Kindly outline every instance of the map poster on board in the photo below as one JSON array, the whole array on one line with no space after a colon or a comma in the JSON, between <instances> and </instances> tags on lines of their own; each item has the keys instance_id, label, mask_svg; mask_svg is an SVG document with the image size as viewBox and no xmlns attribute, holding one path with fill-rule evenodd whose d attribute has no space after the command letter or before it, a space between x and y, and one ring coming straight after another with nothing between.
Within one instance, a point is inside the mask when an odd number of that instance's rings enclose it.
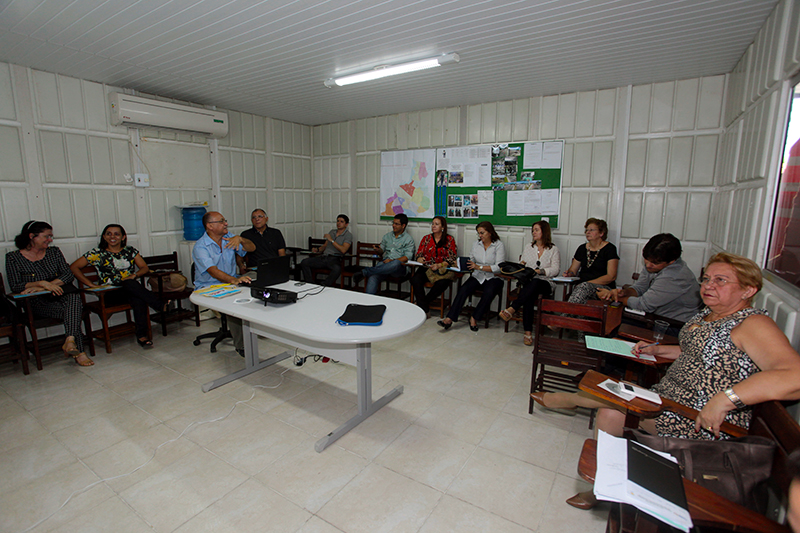
<instances>
[{"instance_id":1,"label":"map poster on board","mask_svg":"<svg viewBox=\"0 0 800 533\"><path fill-rule=\"evenodd\" d=\"M381 211L380 215L392 217L401 213L405 214L410 218L431 218L434 214L434 189L436 174L436 150L413 150L381 153L381 176L380 185Z\"/></svg>"}]
</instances>

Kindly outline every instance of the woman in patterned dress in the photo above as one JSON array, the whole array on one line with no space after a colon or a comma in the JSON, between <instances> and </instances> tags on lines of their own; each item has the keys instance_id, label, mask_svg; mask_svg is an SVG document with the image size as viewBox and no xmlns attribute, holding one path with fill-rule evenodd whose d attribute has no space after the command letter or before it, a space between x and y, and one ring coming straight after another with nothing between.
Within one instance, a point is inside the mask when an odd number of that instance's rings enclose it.
<instances>
[{"instance_id":1,"label":"woman in patterned dress","mask_svg":"<svg viewBox=\"0 0 800 533\"><path fill-rule=\"evenodd\" d=\"M726 421L745 428L749 427L752 405L771 400L794 400L800 398L800 356L792 347L787 338L765 311L751 307L752 299L763 285L760 268L749 259L726 253L718 253L710 259L701 282L701 296L706 308L686 323L679 334L680 346L668 345L648 346L643 341L634 346L633 353L645 353L675 360L662 380L652 388L662 396L698 410L699 414L694 421L671 412L665 412L653 419L641 420L640 427L648 432L663 436L702 439L725 438L720 433L720 424ZM600 407L597 418L598 428L617 436L621 435L625 416L621 411L579 394L550 394L534 393L536 402L548 408ZM582 493L567 500L572 506L589 509L594 503L592 493Z\"/></svg>"},{"instance_id":2,"label":"woman in patterned dress","mask_svg":"<svg viewBox=\"0 0 800 533\"><path fill-rule=\"evenodd\" d=\"M88 265L94 266L103 285L118 285L123 289L106 295L106 301L113 305L120 303L129 303L133 309L138 344L144 348L148 349L154 346L148 334L147 320L148 316L148 306L158 311L162 309L166 303L136 280L145 276L149 272L149 268L136 248L127 245L127 237L124 228L118 224L109 224L104 229L98 247L87 252L69 266L75 277L90 288L98 288L80 270Z\"/></svg>"},{"instance_id":3,"label":"woman in patterned dress","mask_svg":"<svg viewBox=\"0 0 800 533\"><path fill-rule=\"evenodd\" d=\"M427 273L429 269L438 272L442 269L454 266L457 261L457 247L454 238L447 233L447 223L444 217L436 216L432 219L431 228L432 233L424 236L421 240L416 255L416 261L423 263L427 268L421 267L417 269L410 281L413 287L417 305L428 314L430 303L440 296L451 284L455 277L454 272L449 272L453 275L435 281L426 296L424 286L429 280Z\"/></svg>"},{"instance_id":4,"label":"woman in patterned dress","mask_svg":"<svg viewBox=\"0 0 800 533\"><path fill-rule=\"evenodd\" d=\"M46 222L31 220L23 226L20 234L15 237L15 244L18 250L10 252L6 255L6 271L11 292L27 294L49 290L50 295L34 297L31 303L32 313L38 317L47 317L63 320L66 338L62 348L66 356L71 357L81 366L90 366L95 363L85 354L81 329L82 305L80 297L72 283L74 278L61 251L56 247L51 245L53 238L53 227Z\"/></svg>"}]
</instances>

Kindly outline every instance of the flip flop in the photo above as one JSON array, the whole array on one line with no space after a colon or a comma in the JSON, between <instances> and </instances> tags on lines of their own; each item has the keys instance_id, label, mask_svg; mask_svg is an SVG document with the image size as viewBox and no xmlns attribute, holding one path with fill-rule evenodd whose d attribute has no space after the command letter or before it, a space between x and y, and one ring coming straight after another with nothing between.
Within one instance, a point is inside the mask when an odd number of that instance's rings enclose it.
<instances>
[{"instance_id":1,"label":"flip flop","mask_svg":"<svg viewBox=\"0 0 800 533\"><path fill-rule=\"evenodd\" d=\"M534 341L532 335L524 335L523 337L523 341L524 345L529 346L533 345Z\"/></svg>"},{"instance_id":2,"label":"flip flop","mask_svg":"<svg viewBox=\"0 0 800 533\"><path fill-rule=\"evenodd\" d=\"M508 313L509 312L505 309L499 313L499 315L503 320L507 322L511 320L512 318L512 314Z\"/></svg>"}]
</instances>

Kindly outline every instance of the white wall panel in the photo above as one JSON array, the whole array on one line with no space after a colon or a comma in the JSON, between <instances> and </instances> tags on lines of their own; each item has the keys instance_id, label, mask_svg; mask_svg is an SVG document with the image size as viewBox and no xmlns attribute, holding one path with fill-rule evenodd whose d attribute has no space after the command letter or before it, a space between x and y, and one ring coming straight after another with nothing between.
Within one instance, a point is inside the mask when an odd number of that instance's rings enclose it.
<instances>
[{"instance_id":1,"label":"white wall panel","mask_svg":"<svg viewBox=\"0 0 800 533\"><path fill-rule=\"evenodd\" d=\"M420 116L419 112L405 113L407 129L405 137L406 139L406 147L409 149L415 149L420 147L419 130Z\"/></svg>"},{"instance_id":2,"label":"white wall panel","mask_svg":"<svg viewBox=\"0 0 800 533\"><path fill-rule=\"evenodd\" d=\"M75 213L73 209L73 203L72 192L68 189L58 188L56 189L50 188L45 191L47 216L42 218L49 221L54 229L54 233L60 238L69 238L76 237L74 223Z\"/></svg>"},{"instance_id":3,"label":"white wall panel","mask_svg":"<svg viewBox=\"0 0 800 533\"><path fill-rule=\"evenodd\" d=\"M650 126L650 113L652 105L651 99L652 89L652 85L642 85L632 87L629 132L632 134L639 134L648 133Z\"/></svg>"},{"instance_id":4,"label":"white wall panel","mask_svg":"<svg viewBox=\"0 0 800 533\"><path fill-rule=\"evenodd\" d=\"M620 236L624 238L640 238L640 222L642 217L643 199L643 194L639 192L630 192L625 194L623 204L622 225Z\"/></svg>"},{"instance_id":5,"label":"white wall panel","mask_svg":"<svg viewBox=\"0 0 800 533\"><path fill-rule=\"evenodd\" d=\"M714 181L714 176L719 140L719 136L715 135L700 135L695 138L695 146L691 169L691 184L694 186L712 186Z\"/></svg>"},{"instance_id":6,"label":"white wall panel","mask_svg":"<svg viewBox=\"0 0 800 533\"><path fill-rule=\"evenodd\" d=\"M628 147L626 169L625 186L632 187L643 186L645 182L646 167L647 159L648 142L645 138L640 140L632 140L628 142Z\"/></svg>"},{"instance_id":7,"label":"white wall panel","mask_svg":"<svg viewBox=\"0 0 800 533\"><path fill-rule=\"evenodd\" d=\"M419 112L418 137L419 146L424 147L428 147L432 146L431 141L432 115L432 111L430 110Z\"/></svg>"},{"instance_id":8,"label":"white wall panel","mask_svg":"<svg viewBox=\"0 0 800 533\"><path fill-rule=\"evenodd\" d=\"M119 223L126 229L126 233L136 233L136 227L131 227L120 221L117 210L117 204L116 191L109 189L96 189L91 199L92 203L90 207L95 214L94 218L97 225L94 235L99 237L102 233L102 229L109 223ZM135 203L132 203L130 211L135 211Z\"/></svg>"},{"instance_id":9,"label":"white wall panel","mask_svg":"<svg viewBox=\"0 0 800 533\"><path fill-rule=\"evenodd\" d=\"M790 20L787 34L788 40L784 58L783 70L785 76L789 76L795 72L800 68L800 4L795 0L786 0L787 8L786 17Z\"/></svg>"},{"instance_id":10,"label":"white wall panel","mask_svg":"<svg viewBox=\"0 0 800 533\"><path fill-rule=\"evenodd\" d=\"M20 129L12 126L4 126L0 125L0 165L0 182L21 182L25 181L22 147L20 141Z\"/></svg>"},{"instance_id":11,"label":"white wall panel","mask_svg":"<svg viewBox=\"0 0 800 533\"><path fill-rule=\"evenodd\" d=\"M563 159L562 178L561 182L562 188L573 186L573 175L574 165L573 161L575 156L575 144L571 143L565 143L564 148Z\"/></svg>"},{"instance_id":12,"label":"white wall panel","mask_svg":"<svg viewBox=\"0 0 800 533\"><path fill-rule=\"evenodd\" d=\"M651 139L648 144L646 182L647 186L654 187L662 186L666 185L666 177L668 165L668 159L670 139L659 138L657 139Z\"/></svg>"},{"instance_id":13,"label":"white wall panel","mask_svg":"<svg viewBox=\"0 0 800 533\"><path fill-rule=\"evenodd\" d=\"M597 94L595 91L577 93L577 100L576 125L575 135L578 137L590 137L594 135L595 129L595 105Z\"/></svg>"},{"instance_id":14,"label":"white wall panel","mask_svg":"<svg viewBox=\"0 0 800 533\"><path fill-rule=\"evenodd\" d=\"M654 235L661 232L662 219L664 210L665 196L664 192L652 192L644 194L644 200L641 225L640 234L642 237Z\"/></svg>"},{"instance_id":15,"label":"white wall panel","mask_svg":"<svg viewBox=\"0 0 800 533\"><path fill-rule=\"evenodd\" d=\"M559 96L546 96L541 99L541 107L539 125L539 136L536 140L543 140L556 139L558 135L557 131L558 123L558 116Z\"/></svg>"},{"instance_id":16,"label":"white wall panel","mask_svg":"<svg viewBox=\"0 0 800 533\"><path fill-rule=\"evenodd\" d=\"M87 138L85 135L65 134L70 181L73 183L87 184L92 182L91 170L90 169Z\"/></svg>"},{"instance_id":17,"label":"white wall panel","mask_svg":"<svg viewBox=\"0 0 800 533\"><path fill-rule=\"evenodd\" d=\"M670 146L668 184L671 186L687 186L689 182L690 173L693 154L693 137L673 137Z\"/></svg>"},{"instance_id":18,"label":"white wall panel","mask_svg":"<svg viewBox=\"0 0 800 533\"><path fill-rule=\"evenodd\" d=\"M0 215L2 222L2 240L7 241L13 241L14 237L18 234L25 223L33 218L26 190L19 187L0 187L0 200L2 208Z\"/></svg>"},{"instance_id":19,"label":"white wall panel","mask_svg":"<svg viewBox=\"0 0 800 533\"><path fill-rule=\"evenodd\" d=\"M572 174L571 187L588 187L591 185L592 151L593 147L592 143L577 143L573 145L574 150L572 160Z\"/></svg>"},{"instance_id":20,"label":"white wall panel","mask_svg":"<svg viewBox=\"0 0 800 533\"><path fill-rule=\"evenodd\" d=\"M678 81L676 85L675 98L675 108L673 126L673 131L685 131L695 129L695 119L698 102L698 94L700 82L698 77L693 79Z\"/></svg>"},{"instance_id":21,"label":"white wall panel","mask_svg":"<svg viewBox=\"0 0 800 533\"><path fill-rule=\"evenodd\" d=\"M609 187L611 184L611 171L613 143L609 141L605 142L597 142L593 143L592 171L591 181L592 187Z\"/></svg>"},{"instance_id":22,"label":"white wall panel","mask_svg":"<svg viewBox=\"0 0 800 533\"><path fill-rule=\"evenodd\" d=\"M481 119L482 109L482 105L472 105L467 107L467 125L466 132L467 138L466 140L467 144L478 144L482 142Z\"/></svg>"},{"instance_id":23,"label":"white wall panel","mask_svg":"<svg viewBox=\"0 0 800 533\"><path fill-rule=\"evenodd\" d=\"M702 242L706 242L711 220L712 193L695 191L691 193L688 198L688 208L686 220L686 228L684 234L683 239L689 241Z\"/></svg>"},{"instance_id":24,"label":"white wall panel","mask_svg":"<svg viewBox=\"0 0 800 533\"><path fill-rule=\"evenodd\" d=\"M43 174L44 172L43 181L50 183L68 183L68 173L64 148L63 137L61 133L49 131L40 131L41 159Z\"/></svg>"},{"instance_id":25,"label":"white wall panel","mask_svg":"<svg viewBox=\"0 0 800 533\"><path fill-rule=\"evenodd\" d=\"M95 205L93 191L90 189L81 188L72 190L73 207L75 213L80 213L80 216L75 217L76 237L94 237L99 234L98 227L97 213L95 209Z\"/></svg>"},{"instance_id":26,"label":"white wall panel","mask_svg":"<svg viewBox=\"0 0 800 533\"><path fill-rule=\"evenodd\" d=\"M83 97L81 87L81 81L77 79L63 76L58 76L58 84L63 110L63 125L70 128L85 129L86 125L85 114L83 107Z\"/></svg>"},{"instance_id":27,"label":"white wall panel","mask_svg":"<svg viewBox=\"0 0 800 533\"><path fill-rule=\"evenodd\" d=\"M496 115L495 119L496 123L496 133L494 137L497 142L506 143L511 142L514 138L512 133L512 129L514 124L514 102L512 101L497 102Z\"/></svg>"},{"instance_id":28,"label":"white wall panel","mask_svg":"<svg viewBox=\"0 0 800 533\"><path fill-rule=\"evenodd\" d=\"M575 127L577 100L577 93L561 94L558 100L558 125L557 132L558 138L566 139L575 137Z\"/></svg>"},{"instance_id":29,"label":"white wall panel","mask_svg":"<svg viewBox=\"0 0 800 533\"><path fill-rule=\"evenodd\" d=\"M36 110L36 124L57 125L61 125L61 119L56 78L54 74L38 71L31 71L34 91Z\"/></svg>"},{"instance_id":30,"label":"white wall panel","mask_svg":"<svg viewBox=\"0 0 800 533\"><path fill-rule=\"evenodd\" d=\"M109 139L102 137L89 136L88 141L89 155L91 175L95 184L113 184L113 173L111 165L111 155Z\"/></svg>"},{"instance_id":31,"label":"white wall panel","mask_svg":"<svg viewBox=\"0 0 800 533\"><path fill-rule=\"evenodd\" d=\"M650 127L649 132L668 132L671 128L675 82L667 82L665 83L658 83L653 85L653 93Z\"/></svg>"},{"instance_id":32,"label":"white wall panel","mask_svg":"<svg viewBox=\"0 0 800 533\"><path fill-rule=\"evenodd\" d=\"M696 127L699 129L712 128L717 128L721 126L721 118L723 106L723 101L725 89L725 75L708 77L701 78L701 82L697 115Z\"/></svg>"},{"instance_id":33,"label":"white wall panel","mask_svg":"<svg viewBox=\"0 0 800 533\"><path fill-rule=\"evenodd\" d=\"M725 125L731 124L745 109L745 104L749 73L749 67L752 55L752 51L753 45L750 45L745 53L736 65L730 75L728 86L728 96L725 108Z\"/></svg>"},{"instance_id":34,"label":"white wall panel","mask_svg":"<svg viewBox=\"0 0 800 533\"><path fill-rule=\"evenodd\" d=\"M609 135L613 135L616 121L616 111L617 89L605 89L597 92L596 114L595 127L595 135L600 136Z\"/></svg>"},{"instance_id":35,"label":"white wall panel","mask_svg":"<svg viewBox=\"0 0 800 533\"><path fill-rule=\"evenodd\" d=\"M111 147L113 167L114 177L114 183L122 185L127 184L124 174L131 174L132 170L131 155L128 141L119 139L110 139Z\"/></svg>"},{"instance_id":36,"label":"white wall panel","mask_svg":"<svg viewBox=\"0 0 800 533\"><path fill-rule=\"evenodd\" d=\"M684 192L671 192L666 195L666 200L664 221L659 233L666 232L671 233L679 239L684 239L684 224L688 202L688 193Z\"/></svg>"},{"instance_id":37,"label":"white wall panel","mask_svg":"<svg viewBox=\"0 0 800 533\"><path fill-rule=\"evenodd\" d=\"M17 119L14 94L10 66L6 63L0 63L0 119L13 120Z\"/></svg>"}]
</instances>

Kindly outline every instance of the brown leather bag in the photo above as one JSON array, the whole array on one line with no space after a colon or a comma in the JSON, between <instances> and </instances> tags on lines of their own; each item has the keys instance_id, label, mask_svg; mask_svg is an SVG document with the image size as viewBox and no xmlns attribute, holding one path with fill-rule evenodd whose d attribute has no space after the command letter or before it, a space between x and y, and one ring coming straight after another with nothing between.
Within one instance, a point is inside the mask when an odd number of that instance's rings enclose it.
<instances>
[{"instance_id":1,"label":"brown leather bag","mask_svg":"<svg viewBox=\"0 0 800 533\"><path fill-rule=\"evenodd\" d=\"M678 460L684 477L722 496L731 501L763 514L766 508L764 485L769 480L776 446L775 442L767 438L756 436L747 436L733 439L715 440L703 440L654 436L636 430L632 430L635 440L653 449L669 453Z\"/></svg>"},{"instance_id":2,"label":"brown leather bag","mask_svg":"<svg viewBox=\"0 0 800 533\"><path fill-rule=\"evenodd\" d=\"M163 288L164 292L179 292L185 290L188 282L187 278L178 272L173 272L168 275L163 277ZM154 277L148 278L148 283L152 291L158 292L159 286L158 278Z\"/></svg>"}]
</instances>

